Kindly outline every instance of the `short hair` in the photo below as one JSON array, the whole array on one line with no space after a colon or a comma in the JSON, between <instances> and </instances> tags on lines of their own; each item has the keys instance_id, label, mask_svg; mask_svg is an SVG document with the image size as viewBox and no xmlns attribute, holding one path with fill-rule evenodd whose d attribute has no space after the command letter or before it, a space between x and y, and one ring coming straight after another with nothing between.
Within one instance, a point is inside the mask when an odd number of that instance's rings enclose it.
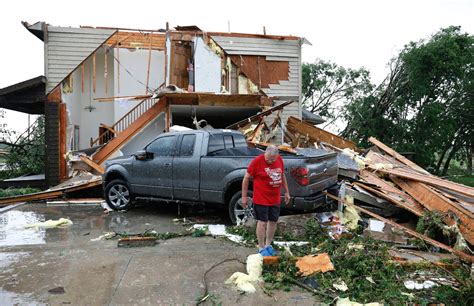
<instances>
[{"instance_id":1,"label":"short hair","mask_svg":"<svg viewBox=\"0 0 474 306\"><path fill-rule=\"evenodd\" d=\"M273 145L271 145L266 148L265 153L267 153L272 156L275 156L279 154L279 150L277 146Z\"/></svg>"}]
</instances>

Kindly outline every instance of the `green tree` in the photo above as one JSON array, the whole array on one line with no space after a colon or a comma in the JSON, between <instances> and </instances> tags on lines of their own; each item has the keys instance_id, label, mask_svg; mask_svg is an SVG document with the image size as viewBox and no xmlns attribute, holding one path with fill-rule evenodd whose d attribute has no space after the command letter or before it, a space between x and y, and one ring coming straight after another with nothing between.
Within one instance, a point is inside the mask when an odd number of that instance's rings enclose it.
<instances>
[{"instance_id":1,"label":"green tree","mask_svg":"<svg viewBox=\"0 0 474 306\"><path fill-rule=\"evenodd\" d=\"M9 138L4 138L1 142L4 146L5 150L3 156L8 170L1 176L6 177L18 176L26 174L37 174L44 173L44 160L45 156L44 149L45 145L44 138L44 117L40 115L30 128L29 134L27 130L13 141Z\"/></svg>"},{"instance_id":2,"label":"green tree","mask_svg":"<svg viewBox=\"0 0 474 306\"><path fill-rule=\"evenodd\" d=\"M441 30L428 39L409 43L390 64L391 70L384 82L369 96L354 100L346 109L344 116L348 123L342 134L365 145L368 136L375 136L400 151L412 151L416 153L415 162L445 176L453 158L469 159L469 155L472 159L472 138L474 127L473 83L474 79L474 37L466 33L462 33L460 27L450 27Z\"/></svg>"},{"instance_id":3,"label":"green tree","mask_svg":"<svg viewBox=\"0 0 474 306\"><path fill-rule=\"evenodd\" d=\"M363 68L357 69L345 68L334 63L318 59L313 63L303 63L302 68L302 90L303 104L306 109L328 119L328 121L333 122L341 117L341 111L347 103L366 95L374 88L370 81L369 72Z\"/></svg>"}]
</instances>

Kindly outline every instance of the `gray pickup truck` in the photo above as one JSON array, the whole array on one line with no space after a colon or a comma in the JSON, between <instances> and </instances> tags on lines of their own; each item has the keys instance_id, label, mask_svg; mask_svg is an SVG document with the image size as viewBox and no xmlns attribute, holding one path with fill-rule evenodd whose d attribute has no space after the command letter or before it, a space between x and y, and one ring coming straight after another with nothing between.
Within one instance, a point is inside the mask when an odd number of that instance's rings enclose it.
<instances>
[{"instance_id":1,"label":"gray pickup truck","mask_svg":"<svg viewBox=\"0 0 474 306\"><path fill-rule=\"evenodd\" d=\"M248 166L255 156L262 154L262 150L249 147L243 135L236 130L194 130L161 134L143 149L132 156L120 157L107 161L103 180L106 202L114 209L130 209L136 200L154 200L175 203L211 203L227 205L230 219L234 224L249 214L248 210L244 210L241 205L241 185ZM337 182L337 162L335 153L320 153L310 157L282 152L291 199L288 209L299 210L310 210L326 204L328 200L322 191L334 187ZM249 195L251 198L251 185Z\"/></svg>"}]
</instances>

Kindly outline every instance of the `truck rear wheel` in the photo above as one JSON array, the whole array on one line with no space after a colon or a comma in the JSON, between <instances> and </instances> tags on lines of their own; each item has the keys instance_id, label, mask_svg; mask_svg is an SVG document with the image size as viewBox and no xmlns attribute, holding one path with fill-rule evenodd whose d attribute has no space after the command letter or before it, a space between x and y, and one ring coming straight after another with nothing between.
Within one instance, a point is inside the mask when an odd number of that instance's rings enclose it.
<instances>
[{"instance_id":1,"label":"truck rear wheel","mask_svg":"<svg viewBox=\"0 0 474 306\"><path fill-rule=\"evenodd\" d=\"M132 195L128 183L120 179L115 179L106 185L105 192L105 198L107 203L112 209L117 210L127 210L132 208Z\"/></svg>"},{"instance_id":2,"label":"truck rear wheel","mask_svg":"<svg viewBox=\"0 0 474 306\"><path fill-rule=\"evenodd\" d=\"M249 189L248 194L249 201L246 209L242 205L242 191L239 191L234 194L229 202L228 209L229 218L232 223L238 225L244 224L249 218L254 218L254 214L253 210L252 199L253 193Z\"/></svg>"}]
</instances>

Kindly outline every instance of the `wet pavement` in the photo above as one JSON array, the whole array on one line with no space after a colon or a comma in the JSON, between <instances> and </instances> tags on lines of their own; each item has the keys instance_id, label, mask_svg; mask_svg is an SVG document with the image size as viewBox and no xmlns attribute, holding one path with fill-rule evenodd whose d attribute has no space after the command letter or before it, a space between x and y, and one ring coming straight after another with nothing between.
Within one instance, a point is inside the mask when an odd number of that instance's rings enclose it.
<instances>
[{"instance_id":1,"label":"wet pavement","mask_svg":"<svg viewBox=\"0 0 474 306\"><path fill-rule=\"evenodd\" d=\"M159 232L183 232L188 227L172 221L176 218L188 218L203 222L222 223L226 220L221 211L205 211L199 208L185 209L180 216L175 206L142 205L128 212L112 212L105 215L100 205L67 205L25 204L0 213L0 305L59 305L70 304L93 305L138 304L194 304L204 291L203 276L207 269L222 260L232 258L244 261L248 255L254 253L255 249L243 247L222 238L202 237L183 237L162 241L154 247L128 248L117 248L117 239L96 241L91 240L111 231L132 234L140 233L151 228ZM259 288L256 294L242 295L223 283L235 271L245 272L245 266L237 261L230 261L212 270L208 275L209 290L215 298L214 302L229 304L314 304L316 300L309 294L296 289L291 292L276 292L273 297L268 296ZM24 225L58 218L69 218L74 224L64 228L38 229L25 229Z\"/></svg>"}]
</instances>

